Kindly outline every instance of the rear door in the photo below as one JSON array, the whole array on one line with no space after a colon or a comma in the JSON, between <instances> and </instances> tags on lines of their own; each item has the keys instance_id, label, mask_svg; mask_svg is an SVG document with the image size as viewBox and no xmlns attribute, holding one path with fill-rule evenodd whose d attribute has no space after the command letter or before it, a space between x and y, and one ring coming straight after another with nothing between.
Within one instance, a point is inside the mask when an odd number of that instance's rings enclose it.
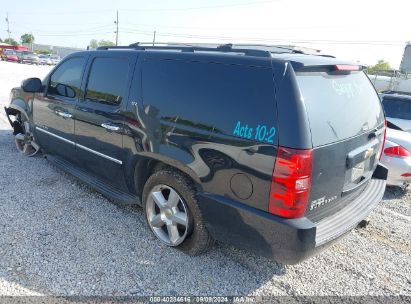
<instances>
[{"instance_id":1,"label":"rear door","mask_svg":"<svg viewBox=\"0 0 411 304\"><path fill-rule=\"evenodd\" d=\"M91 58L87 73L87 78L84 96L77 105L76 112L76 118L75 135L77 146L77 156L81 163L82 167L115 185L124 186L124 178L122 171L125 154L123 150L123 134L124 128L122 110L127 102L128 90L135 60L134 56L124 54L120 56L117 51L117 55L97 55Z\"/></svg>"},{"instance_id":2,"label":"rear door","mask_svg":"<svg viewBox=\"0 0 411 304\"><path fill-rule=\"evenodd\" d=\"M332 67L330 71L302 71L296 73L297 82L304 102L310 126L312 142L314 153L312 186L308 205L307 216L314 220L318 220L341 209L351 202L364 188L371 177L378 163L384 135L384 116L379 98L370 82L362 71L335 71Z\"/></svg>"},{"instance_id":3,"label":"rear door","mask_svg":"<svg viewBox=\"0 0 411 304\"><path fill-rule=\"evenodd\" d=\"M83 56L77 56L69 58L56 68L46 80L45 94L41 93L35 95L35 100L33 104L33 117L36 128L36 138L47 153L55 154L71 161L75 160L74 119L74 112L75 106L81 93L81 81L87 58Z\"/></svg>"}]
</instances>

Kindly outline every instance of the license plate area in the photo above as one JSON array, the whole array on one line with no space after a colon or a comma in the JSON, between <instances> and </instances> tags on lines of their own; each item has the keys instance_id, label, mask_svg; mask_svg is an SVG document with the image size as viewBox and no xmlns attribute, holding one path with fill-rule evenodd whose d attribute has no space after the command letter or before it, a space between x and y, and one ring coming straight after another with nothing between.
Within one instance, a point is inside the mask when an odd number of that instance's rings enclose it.
<instances>
[{"instance_id":1,"label":"license plate area","mask_svg":"<svg viewBox=\"0 0 411 304\"><path fill-rule=\"evenodd\" d=\"M364 174L365 166L365 162L362 162L354 166L351 170L351 182L358 182Z\"/></svg>"}]
</instances>

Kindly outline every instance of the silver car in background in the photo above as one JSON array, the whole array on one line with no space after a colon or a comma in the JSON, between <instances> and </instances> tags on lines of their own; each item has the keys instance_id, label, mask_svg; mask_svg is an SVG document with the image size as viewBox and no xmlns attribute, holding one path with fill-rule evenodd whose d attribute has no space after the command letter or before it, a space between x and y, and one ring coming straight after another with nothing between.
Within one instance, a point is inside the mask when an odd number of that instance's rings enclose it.
<instances>
[{"instance_id":1,"label":"silver car in background","mask_svg":"<svg viewBox=\"0 0 411 304\"><path fill-rule=\"evenodd\" d=\"M379 95L384 108L387 122L387 127L386 140L381 160L382 163L387 166L389 170L387 184L396 186L405 187L411 183L411 93L391 91L387 91Z\"/></svg>"},{"instance_id":2,"label":"silver car in background","mask_svg":"<svg viewBox=\"0 0 411 304\"><path fill-rule=\"evenodd\" d=\"M29 51L23 51L21 62L24 63L34 64L38 65L40 62L39 56L33 52Z\"/></svg>"},{"instance_id":3,"label":"silver car in background","mask_svg":"<svg viewBox=\"0 0 411 304\"><path fill-rule=\"evenodd\" d=\"M61 61L61 57L54 55L53 54L50 58L52 63L52 65L56 65L57 64Z\"/></svg>"},{"instance_id":4,"label":"silver car in background","mask_svg":"<svg viewBox=\"0 0 411 304\"><path fill-rule=\"evenodd\" d=\"M50 57L51 56L45 55L40 55L39 58L39 64L44 65L52 65L52 61Z\"/></svg>"},{"instance_id":5,"label":"silver car in background","mask_svg":"<svg viewBox=\"0 0 411 304\"><path fill-rule=\"evenodd\" d=\"M389 122L388 122L386 134L386 139L381 159L381 162L389 168L388 174L387 185L406 187L411 183L411 133L400 130L397 126Z\"/></svg>"}]
</instances>

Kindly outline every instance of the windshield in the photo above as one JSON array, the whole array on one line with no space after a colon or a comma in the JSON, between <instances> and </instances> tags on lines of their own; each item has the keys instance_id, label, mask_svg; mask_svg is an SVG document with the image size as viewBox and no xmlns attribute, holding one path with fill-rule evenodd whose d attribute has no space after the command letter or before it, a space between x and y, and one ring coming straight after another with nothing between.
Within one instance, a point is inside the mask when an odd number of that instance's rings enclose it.
<instances>
[{"instance_id":1,"label":"windshield","mask_svg":"<svg viewBox=\"0 0 411 304\"><path fill-rule=\"evenodd\" d=\"M318 146L340 141L368 131L380 125L384 121L384 116L379 98L369 80L363 72L352 72L348 74L341 74L322 72L302 72L297 74L297 79L306 107L311 129L313 146Z\"/></svg>"}]
</instances>

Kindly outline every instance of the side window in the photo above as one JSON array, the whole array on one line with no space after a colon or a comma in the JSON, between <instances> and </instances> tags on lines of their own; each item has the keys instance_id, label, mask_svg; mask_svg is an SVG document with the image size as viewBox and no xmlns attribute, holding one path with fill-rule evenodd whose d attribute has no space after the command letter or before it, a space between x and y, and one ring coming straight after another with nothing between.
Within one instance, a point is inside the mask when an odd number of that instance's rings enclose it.
<instances>
[{"instance_id":1,"label":"side window","mask_svg":"<svg viewBox=\"0 0 411 304\"><path fill-rule=\"evenodd\" d=\"M127 59L119 58L96 58L93 62L89 76L85 97L86 101L96 102L111 105L119 105L124 97L125 90L129 72L129 64Z\"/></svg>"},{"instance_id":2,"label":"side window","mask_svg":"<svg viewBox=\"0 0 411 304\"><path fill-rule=\"evenodd\" d=\"M274 96L274 88L272 70L268 68L212 63L192 62L176 60L160 60L148 59L143 64L143 75L142 82L143 102L145 106L155 107L157 114L157 118L174 123L205 130L269 143L275 143L276 108Z\"/></svg>"},{"instance_id":3,"label":"side window","mask_svg":"<svg viewBox=\"0 0 411 304\"><path fill-rule=\"evenodd\" d=\"M79 57L76 57L69 59L60 65L55 72L51 75L48 89L47 94L50 95L59 96L67 98L74 99L78 97L80 93L81 80L83 69L85 62L85 58Z\"/></svg>"}]
</instances>

